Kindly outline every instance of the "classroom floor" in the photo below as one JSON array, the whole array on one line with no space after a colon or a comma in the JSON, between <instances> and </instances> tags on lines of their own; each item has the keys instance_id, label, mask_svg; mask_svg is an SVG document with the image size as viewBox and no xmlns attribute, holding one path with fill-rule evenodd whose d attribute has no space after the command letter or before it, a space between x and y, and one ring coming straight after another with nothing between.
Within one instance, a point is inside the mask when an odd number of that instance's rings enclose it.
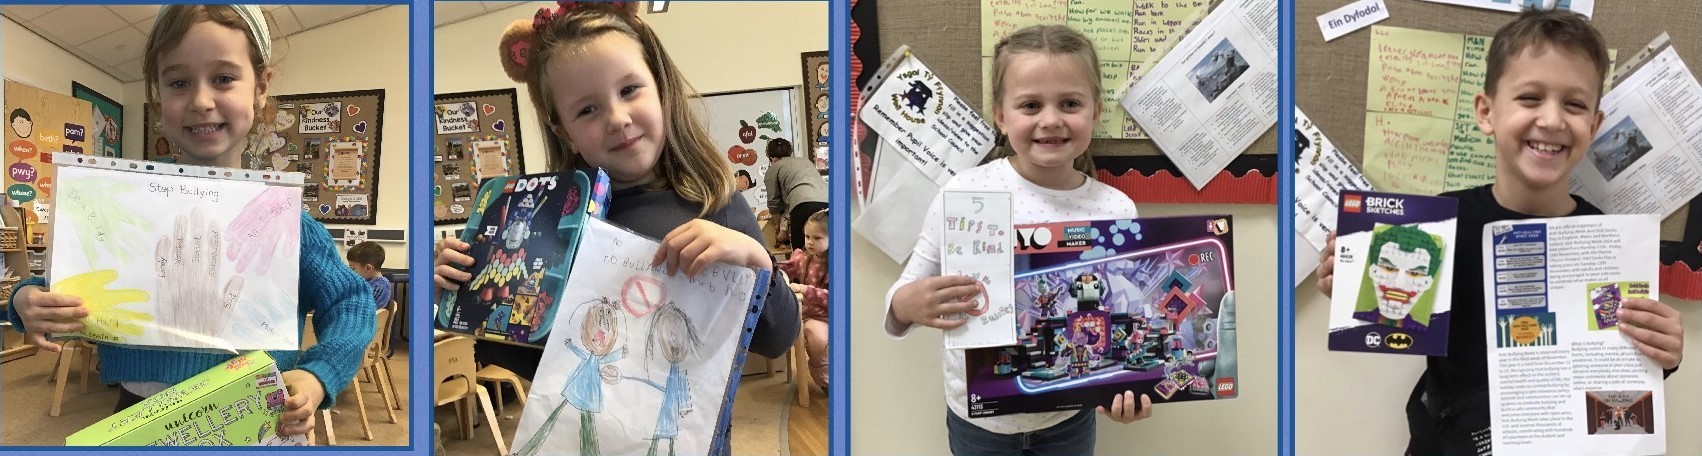
<instances>
[{"instance_id":1,"label":"classroom floor","mask_svg":"<svg viewBox=\"0 0 1702 456\"><path fill-rule=\"evenodd\" d=\"M5 404L0 409L0 446L23 445L63 446L65 437L110 415L119 395L118 387L109 387L99 384L98 373L91 373L86 394L78 382L80 362L72 369L59 418L49 416L54 387L52 377L57 354L38 350L36 354L0 364L0 400ZM395 354L389 361L403 409L395 411L398 423L390 424L382 406L383 400L372 383L360 383L374 440L365 440L352 391L343 392L334 408L332 425L339 446L406 446L408 424L408 353L405 344L397 342ZM323 423L315 433L319 445L325 445Z\"/></svg>"},{"instance_id":2,"label":"classroom floor","mask_svg":"<svg viewBox=\"0 0 1702 456\"><path fill-rule=\"evenodd\" d=\"M771 377L763 374L747 375L740 380L733 416L732 454L742 455L818 456L827 454L827 416L826 397L817 389L808 408L798 407L793 386L787 383L785 373L781 371ZM442 430L443 455L492 455L496 453L491 431L482 423L474 429L472 439L462 440L457 434L457 423L453 406L443 406L436 411L435 420ZM513 400L497 415L504 440L511 443L524 406Z\"/></svg>"}]
</instances>

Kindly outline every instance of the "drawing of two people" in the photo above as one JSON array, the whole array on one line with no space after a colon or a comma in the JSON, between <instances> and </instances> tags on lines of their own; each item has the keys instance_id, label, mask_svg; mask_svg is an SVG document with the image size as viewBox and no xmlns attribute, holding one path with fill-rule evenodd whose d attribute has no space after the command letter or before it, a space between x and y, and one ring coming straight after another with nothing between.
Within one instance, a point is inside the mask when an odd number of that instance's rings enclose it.
<instances>
[{"instance_id":1,"label":"drawing of two people","mask_svg":"<svg viewBox=\"0 0 1702 456\"><path fill-rule=\"evenodd\" d=\"M603 388L598 382L614 385L624 378L641 382L662 392L662 401L649 451L649 455L656 456L660 440L669 440L667 455L674 455L674 444L679 432L678 420L692 411L689 377L680 364L701 342L688 317L678 306L671 302L656 310L646 348L646 359L659 355L670 364L667 380L660 385L643 378L621 376L618 367L612 364L625 358L627 347L618 347L621 319L619 306L607 298L600 298L591 305L583 320L579 345L571 338L566 339L565 345L580 362L569 375L562 391L564 401L556 406L539 430L516 454L529 456L538 454L564 408L569 405L580 411L580 455L593 456L601 454L595 422L596 415L603 411Z\"/></svg>"}]
</instances>

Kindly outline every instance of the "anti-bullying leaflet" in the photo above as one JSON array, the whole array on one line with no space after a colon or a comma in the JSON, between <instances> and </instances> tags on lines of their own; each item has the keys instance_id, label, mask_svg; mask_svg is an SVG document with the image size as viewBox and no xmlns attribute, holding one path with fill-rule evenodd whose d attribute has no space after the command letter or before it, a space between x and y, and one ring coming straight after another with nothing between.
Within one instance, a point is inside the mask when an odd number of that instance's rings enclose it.
<instances>
[{"instance_id":1,"label":"anti-bullying leaflet","mask_svg":"<svg viewBox=\"0 0 1702 456\"><path fill-rule=\"evenodd\" d=\"M944 341L948 349L1004 346L1017 345L1017 315L1015 311L1014 284L1013 238L1011 234L1012 202L1010 193L994 192L963 192L949 191L942 194L943 220L934 223L943 223L941 262L941 276L967 276L975 279L979 292L973 299L978 306L960 317L968 320L965 325L945 331Z\"/></svg>"},{"instance_id":2,"label":"anti-bullying leaflet","mask_svg":"<svg viewBox=\"0 0 1702 456\"><path fill-rule=\"evenodd\" d=\"M1664 386L1661 368L1640 353L1619 329L1618 310L1626 298L1658 296L1658 217L1651 215L1605 215L1495 222L1484 226L1483 256L1486 335L1493 448L1496 455L1664 455L1667 430Z\"/></svg>"},{"instance_id":3,"label":"anti-bullying leaflet","mask_svg":"<svg viewBox=\"0 0 1702 456\"><path fill-rule=\"evenodd\" d=\"M1319 254L1327 245L1328 235L1336 230L1339 198L1339 192L1347 190L1373 190L1372 185L1349 158L1341 152L1297 106L1294 111L1296 169L1295 173L1294 196L1295 231L1294 278L1296 287L1318 267Z\"/></svg>"},{"instance_id":4,"label":"anti-bullying leaflet","mask_svg":"<svg viewBox=\"0 0 1702 456\"><path fill-rule=\"evenodd\" d=\"M1652 57L1602 98L1601 105L1604 119L1584 161L1573 169L1571 191L1599 205L1605 212L1618 214L1647 213L1670 215L1702 192L1702 86L1671 46Z\"/></svg>"}]
</instances>

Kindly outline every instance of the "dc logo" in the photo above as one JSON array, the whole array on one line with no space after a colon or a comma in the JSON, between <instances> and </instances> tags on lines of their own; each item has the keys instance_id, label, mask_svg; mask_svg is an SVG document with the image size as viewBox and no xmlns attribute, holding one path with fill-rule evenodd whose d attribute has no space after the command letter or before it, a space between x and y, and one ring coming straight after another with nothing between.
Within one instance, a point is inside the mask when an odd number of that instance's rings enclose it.
<instances>
[{"instance_id":1,"label":"dc logo","mask_svg":"<svg viewBox=\"0 0 1702 456\"><path fill-rule=\"evenodd\" d=\"M1382 338L1381 335L1375 332L1370 332L1365 337L1365 343L1367 347L1372 348L1376 348L1380 346L1382 342Z\"/></svg>"}]
</instances>

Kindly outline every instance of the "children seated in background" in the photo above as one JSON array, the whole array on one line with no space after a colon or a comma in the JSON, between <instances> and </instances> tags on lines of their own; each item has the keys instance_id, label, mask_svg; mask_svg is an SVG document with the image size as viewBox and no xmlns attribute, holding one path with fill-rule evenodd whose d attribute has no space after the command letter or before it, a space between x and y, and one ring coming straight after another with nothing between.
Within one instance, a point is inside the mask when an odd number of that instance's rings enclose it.
<instances>
[{"instance_id":1,"label":"children seated in background","mask_svg":"<svg viewBox=\"0 0 1702 456\"><path fill-rule=\"evenodd\" d=\"M788 259L780 264L781 269L790 277L792 291L801 295L802 330L810 363L810 376L816 384L826 392L828 381L827 373L828 361L828 261L827 257L828 235L828 210L821 210L809 216L803 228L803 247L795 250Z\"/></svg>"},{"instance_id":2,"label":"children seated in background","mask_svg":"<svg viewBox=\"0 0 1702 456\"><path fill-rule=\"evenodd\" d=\"M373 294L378 308L384 308L390 303L392 296L392 283L380 273L380 268L385 260L385 250L375 242L364 241L350 248L345 255L350 267L372 287Z\"/></svg>"}]
</instances>

